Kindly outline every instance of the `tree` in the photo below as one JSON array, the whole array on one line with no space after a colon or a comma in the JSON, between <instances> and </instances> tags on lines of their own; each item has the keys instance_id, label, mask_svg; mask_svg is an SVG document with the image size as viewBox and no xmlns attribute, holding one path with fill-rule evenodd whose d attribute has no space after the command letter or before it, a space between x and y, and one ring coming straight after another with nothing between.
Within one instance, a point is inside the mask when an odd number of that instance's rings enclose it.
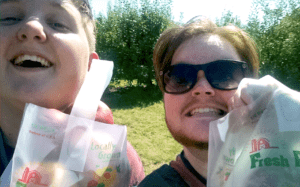
<instances>
[{"instance_id":1,"label":"tree","mask_svg":"<svg viewBox=\"0 0 300 187\"><path fill-rule=\"evenodd\" d=\"M295 89L300 90L300 9L294 9L291 14L282 19L279 25L274 26L271 32L265 40L269 43L263 47L261 51L263 59L262 68L261 69L262 74L267 74L271 73L275 77L290 87Z\"/></svg>"},{"instance_id":2,"label":"tree","mask_svg":"<svg viewBox=\"0 0 300 187\"><path fill-rule=\"evenodd\" d=\"M100 15L97 19L97 41L96 50L102 59L113 60L115 64L114 75L113 79L116 80L121 79L125 79L131 82L136 79L138 80L138 84L153 85L152 81L155 75L154 74L152 58L153 47L160 35L171 23L171 10L172 0L117 0L116 5L113 7L109 4L107 15L107 17Z\"/></svg>"},{"instance_id":3,"label":"tree","mask_svg":"<svg viewBox=\"0 0 300 187\"><path fill-rule=\"evenodd\" d=\"M220 19L216 18L215 23L219 26L226 26L230 24L234 25L240 28L242 28L242 24L240 18L237 16L233 16L233 12L232 12L229 10L224 10L222 14L222 17Z\"/></svg>"},{"instance_id":4,"label":"tree","mask_svg":"<svg viewBox=\"0 0 300 187\"><path fill-rule=\"evenodd\" d=\"M252 13L250 14L248 23L245 30L252 36L258 45L260 53L260 74L261 76L269 74L276 78L280 81L292 88L300 90L299 82L300 80L300 63L300 55L299 44L300 36L299 32L300 17L298 5L299 5L299 0L287 0L269 1L257 0L253 2ZM262 16L262 20L258 18Z\"/></svg>"}]
</instances>

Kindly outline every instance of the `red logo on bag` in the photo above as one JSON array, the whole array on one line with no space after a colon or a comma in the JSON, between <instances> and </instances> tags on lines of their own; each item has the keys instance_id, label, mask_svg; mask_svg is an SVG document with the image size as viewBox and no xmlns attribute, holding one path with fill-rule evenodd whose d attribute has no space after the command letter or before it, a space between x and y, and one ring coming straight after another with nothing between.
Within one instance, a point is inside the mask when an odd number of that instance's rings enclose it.
<instances>
[{"instance_id":1,"label":"red logo on bag","mask_svg":"<svg viewBox=\"0 0 300 187\"><path fill-rule=\"evenodd\" d=\"M16 185L17 187L20 186L20 187L23 186L27 186L26 184L32 183L38 185L47 186L49 185L43 184L41 182L42 177L41 175L38 171L34 170L30 171L28 167L27 166L22 176L22 177L23 178L18 180Z\"/></svg>"},{"instance_id":2,"label":"red logo on bag","mask_svg":"<svg viewBox=\"0 0 300 187\"><path fill-rule=\"evenodd\" d=\"M260 151L262 149L266 149L279 148L277 147L271 147L269 141L265 138L259 138L261 139L256 140L258 139L254 139L251 141L252 147L252 151L249 153L252 153Z\"/></svg>"},{"instance_id":3,"label":"red logo on bag","mask_svg":"<svg viewBox=\"0 0 300 187\"><path fill-rule=\"evenodd\" d=\"M112 166L109 166L102 169L98 169L95 173L94 171L94 179L89 182L87 186L88 187L107 187L112 186L117 176L117 173L120 173L120 166L117 166L115 170ZM101 176L98 175L100 174Z\"/></svg>"},{"instance_id":4,"label":"red logo on bag","mask_svg":"<svg viewBox=\"0 0 300 187\"><path fill-rule=\"evenodd\" d=\"M225 175L225 179L224 177L225 181L227 181L231 173L230 172L226 172Z\"/></svg>"}]
</instances>

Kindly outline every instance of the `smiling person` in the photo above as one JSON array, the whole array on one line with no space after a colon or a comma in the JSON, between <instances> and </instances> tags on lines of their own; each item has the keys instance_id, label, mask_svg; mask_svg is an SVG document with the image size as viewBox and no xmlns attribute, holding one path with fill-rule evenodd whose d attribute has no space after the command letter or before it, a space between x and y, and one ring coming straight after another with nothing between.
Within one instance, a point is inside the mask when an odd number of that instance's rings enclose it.
<instances>
[{"instance_id":1,"label":"smiling person","mask_svg":"<svg viewBox=\"0 0 300 187\"><path fill-rule=\"evenodd\" d=\"M160 37L154 49L153 59L156 76L159 86L163 94L164 102L166 124L174 139L180 143L183 147L183 151L177 156L176 160L164 165L150 174L141 182L139 186L170 186L174 187L179 186L206 186L208 155L209 129L209 123L226 115L229 111L229 101L235 93L239 83L244 77L257 77L259 61L255 44L244 31L234 26L219 27L211 21L207 19L199 19L195 18L187 24L166 30Z\"/></svg>"},{"instance_id":2,"label":"smiling person","mask_svg":"<svg viewBox=\"0 0 300 187\"><path fill-rule=\"evenodd\" d=\"M88 0L0 0L0 111L0 151L1 155L0 160L0 176L10 160L11 160L17 140L19 130L24 109L25 103L32 103L43 107L56 109L68 114L70 113L72 106L79 91L93 59L98 59L98 55L95 52L95 44L94 25L93 18ZM140 159L132 146L128 143L127 153L131 168L131 186L135 185L144 178L144 172ZM99 106L96 120L108 123L113 123L112 113L108 107L103 103L99 101Z\"/></svg>"}]
</instances>

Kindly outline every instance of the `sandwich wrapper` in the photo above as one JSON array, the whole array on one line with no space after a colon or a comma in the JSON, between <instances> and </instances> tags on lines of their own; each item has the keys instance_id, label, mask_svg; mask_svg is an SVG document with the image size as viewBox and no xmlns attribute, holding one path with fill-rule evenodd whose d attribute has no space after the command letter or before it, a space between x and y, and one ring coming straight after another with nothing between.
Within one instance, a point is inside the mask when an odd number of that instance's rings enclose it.
<instances>
[{"instance_id":1,"label":"sandwich wrapper","mask_svg":"<svg viewBox=\"0 0 300 187\"><path fill-rule=\"evenodd\" d=\"M82 86L77 96L70 115L61 112L57 110L44 108L31 104L26 104L26 106L13 158L1 177L0 187L6 186L27 187L35 186L68 187L89 187L128 186L130 181L130 165L127 156L127 126L113 125L94 121L95 119L99 101L112 76L113 62L100 60L94 60Z\"/></svg>"},{"instance_id":2,"label":"sandwich wrapper","mask_svg":"<svg viewBox=\"0 0 300 187\"><path fill-rule=\"evenodd\" d=\"M300 186L300 93L287 87L270 76L266 76L258 80L250 79L243 79L238 88L237 93L239 98L248 99L249 103L233 110L224 117L210 123L209 136L208 177L207 187L272 187L296 187Z\"/></svg>"}]
</instances>

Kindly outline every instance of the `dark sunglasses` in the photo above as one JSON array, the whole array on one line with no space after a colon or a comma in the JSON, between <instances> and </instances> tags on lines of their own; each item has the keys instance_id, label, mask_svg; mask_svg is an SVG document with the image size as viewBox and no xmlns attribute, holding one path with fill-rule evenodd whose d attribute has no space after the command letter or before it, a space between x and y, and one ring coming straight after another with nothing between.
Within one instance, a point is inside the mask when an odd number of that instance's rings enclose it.
<instances>
[{"instance_id":1,"label":"dark sunglasses","mask_svg":"<svg viewBox=\"0 0 300 187\"><path fill-rule=\"evenodd\" d=\"M231 60L219 60L208 63L198 65L186 64L179 64L173 65L169 67L165 70L160 72L163 77L164 92L171 94L182 94L187 92L191 90L195 86L198 81L198 71L203 70L206 78L212 87L221 90L230 90L237 89L238 85L243 78L247 77L251 77L250 71L246 62Z\"/></svg>"}]
</instances>

